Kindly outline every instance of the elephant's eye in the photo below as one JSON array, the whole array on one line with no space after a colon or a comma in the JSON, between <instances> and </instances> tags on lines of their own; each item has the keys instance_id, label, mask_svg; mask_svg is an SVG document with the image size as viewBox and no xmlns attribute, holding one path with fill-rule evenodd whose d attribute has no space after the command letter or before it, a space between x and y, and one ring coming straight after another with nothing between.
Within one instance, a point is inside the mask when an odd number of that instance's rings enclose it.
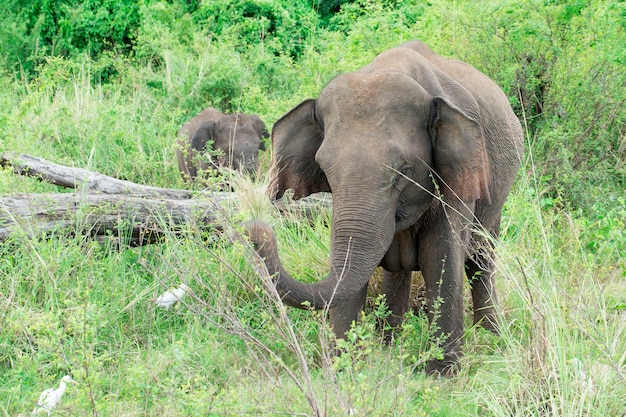
<instances>
[{"instance_id":1,"label":"elephant's eye","mask_svg":"<svg viewBox=\"0 0 626 417\"><path fill-rule=\"evenodd\" d=\"M407 183L412 181L413 179L415 168L411 165L406 164L402 166L396 170L396 175L394 179L394 186L398 191L402 190Z\"/></svg>"},{"instance_id":2,"label":"elephant's eye","mask_svg":"<svg viewBox=\"0 0 626 417\"><path fill-rule=\"evenodd\" d=\"M411 165L404 165L400 171L402 175L402 176L407 177L410 179L412 179L415 170L413 166Z\"/></svg>"},{"instance_id":3,"label":"elephant's eye","mask_svg":"<svg viewBox=\"0 0 626 417\"><path fill-rule=\"evenodd\" d=\"M323 121L318 113L317 105L314 101L312 108L312 118L314 123L323 131L324 129Z\"/></svg>"}]
</instances>

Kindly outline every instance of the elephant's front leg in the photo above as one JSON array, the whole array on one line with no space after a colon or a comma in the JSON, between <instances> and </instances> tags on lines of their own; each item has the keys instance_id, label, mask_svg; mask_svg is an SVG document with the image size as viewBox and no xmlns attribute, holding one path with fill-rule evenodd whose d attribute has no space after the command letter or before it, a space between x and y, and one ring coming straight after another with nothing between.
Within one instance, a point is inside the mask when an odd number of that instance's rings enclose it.
<instances>
[{"instance_id":1,"label":"elephant's front leg","mask_svg":"<svg viewBox=\"0 0 626 417\"><path fill-rule=\"evenodd\" d=\"M500 216L498 216L494 226L490 231L493 240L480 237L476 237L474 244L474 255L468 259L465 266L468 279L470 283L472 296L474 316L474 324L479 324L484 328L498 334L498 326L496 312L497 296L494 282L495 268L495 264L494 241L498 238L500 225Z\"/></svg>"},{"instance_id":2,"label":"elephant's front leg","mask_svg":"<svg viewBox=\"0 0 626 417\"><path fill-rule=\"evenodd\" d=\"M333 332L338 339L342 339L349 330L353 322L357 322L363 309L367 294L367 284L351 298L333 308L329 312L331 325Z\"/></svg>"},{"instance_id":3,"label":"elephant's front leg","mask_svg":"<svg viewBox=\"0 0 626 417\"><path fill-rule=\"evenodd\" d=\"M495 285L494 284L494 269L495 269L492 251L485 254L476 254L466 262L466 272L470 283L472 296L474 317L474 324L478 324L484 328L494 333L498 333L497 321L495 307L497 302Z\"/></svg>"},{"instance_id":4,"label":"elephant's front leg","mask_svg":"<svg viewBox=\"0 0 626 417\"><path fill-rule=\"evenodd\" d=\"M430 359L427 365L427 373L449 375L456 371L458 361L462 354L463 318L463 299L464 265L465 248L457 230L453 230L448 220L444 220L424 231L420 240L419 261L426 287L428 313L431 324L435 326L434 339L439 343L443 350L443 359Z\"/></svg>"},{"instance_id":5,"label":"elephant's front leg","mask_svg":"<svg viewBox=\"0 0 626 417\"><path fill-rule=\"evenodd\" d=\"M382 291L385 295L390 314L386 321L389 328L385 328L385 339L388 343L393 336L393 332L402 322L404 316L409 308L412 278L412 271L403 270L396 272L391 272L384 270L383 274Z\"/></svg>"}]
</instances>

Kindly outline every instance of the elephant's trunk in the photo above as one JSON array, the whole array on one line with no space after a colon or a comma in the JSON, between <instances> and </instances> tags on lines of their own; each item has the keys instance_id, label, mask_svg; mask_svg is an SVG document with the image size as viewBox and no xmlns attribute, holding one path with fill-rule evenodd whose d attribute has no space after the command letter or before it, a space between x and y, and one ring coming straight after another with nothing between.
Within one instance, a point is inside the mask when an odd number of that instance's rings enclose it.
<instances>
[{"instance_id":1,"label":"elephant's trunk","mask_svg":"<svg viewBox=\"0 0 626 417\"><path fill-rule=\"evenodd\" d=\"M345 209L350 211L349 216L335 205L333 217L333 226L330 255L331 259L330 272L322 281L310 284L297 281L284 269L278 256L276 238L270 227L263 222L255 221L247 223L247 233L258 253L264 260L269 273L274 277L277 289L285 304L295 307L320 309L331 308L352 297L367 284L370 277L384 255L390 244L393 236L393 217L391 227L384 218L369 222L364 219L373 218L370 207L369 214L354 212L355 208Z\"/></svg>"}]
</instances>

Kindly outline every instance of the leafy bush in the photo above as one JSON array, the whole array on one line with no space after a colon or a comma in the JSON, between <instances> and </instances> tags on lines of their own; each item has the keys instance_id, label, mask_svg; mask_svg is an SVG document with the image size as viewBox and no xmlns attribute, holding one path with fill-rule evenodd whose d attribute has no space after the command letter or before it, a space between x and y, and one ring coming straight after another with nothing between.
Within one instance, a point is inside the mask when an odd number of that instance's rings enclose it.
<instances>
[{"instance_id":1,"label":"leafy bush","mask_svg":"<svg viewBox=\"0 0 626 417\"><path fill-rule=\"evenodd\" d=\"M212 39L228 39L234 42L233 46L240 51L246 51L249 45L262 44L266 53L277 55L287 55L295 58L299 57L307 42L312 41L311 37L317 24L317 15L307 0L300 0L289 2L274 0L259 1L255 0L218 0L204 3L194 15L194 19L207 33Z\"/></svg>"},{"instance_id":2,"label":"leafy bush","mask_svg":"<svg viewBox=\"0 0 626 417\"><path fill-rule=\"evenodd\" d=\"M9 0L3 4L3 21L1 27L9 24L12 29L11 33L2 33L2 42L7 45L5 63L10 70L21 69L28 71L33 70L48 55L73 56L83 53L95 58L106 51L125 54L131 50L136 30L140 23L139 7L136 1L128 0L51 0L43 2L34 0Z\"/></svg>"}]
</instances>

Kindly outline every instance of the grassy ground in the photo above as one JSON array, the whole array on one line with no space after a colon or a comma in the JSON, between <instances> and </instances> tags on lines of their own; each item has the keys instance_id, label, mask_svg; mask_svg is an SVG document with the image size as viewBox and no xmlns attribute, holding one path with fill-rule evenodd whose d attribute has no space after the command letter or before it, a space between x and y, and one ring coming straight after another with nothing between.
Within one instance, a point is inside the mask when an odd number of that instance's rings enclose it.
<instances>
[{"instance_id":1,"label":"grassy ground","mask_svg":"<svg viewBox=\"0 0 626 417\"><path fill-rule=\"evenodd\" d=\"M362 323L355 328L346 354L335 361L328 358L328 332L323 315L286 309L264 290L263 280L250 265L250 252L246 246L220 237L208 245L206 237L191 227L182 238L172 236L148 247L119 250L80 237L17 236L1 246L0 269L0 368L0 414L10 416L29 414L43 388L56 385L63 374L71 374L81 385L69 387L56 413L60 415L278 415L383 415L623 416L625 399L626 293L623 259L613 257L610 239L590 253L582 240L586 225L566 212L541 207L528 161L505 208L498 266L503 331L500 338L468 326L462 370L458 378L439 380L424 376L421 365L430 356L427 321L418 314L409 316L398 340L391 346L383 345L375 321L384 313L374 294ZM158 126L133 121L124 115L141 112L141 102L129 108L128 98L77 85L74 91L39 95L27 92L16 101L7 123L6 148L67 162L64 150L77 146L87 166L115 175L114 166L133 180L179 187L168 134L158 132ZM329 235L324 212L311 223L293 216L281 218L244 181L237 187L247 205L241 216L231 219L234 227L251 212L270 221L277 232L285 265L301 279L316 280L326 272ZM1 193L63 191L4 171L0 174ZM164 289L187 281L194 293L169 312L155 308L153 301ZM73 106L82 106L80 113L66 111Z\"/></svg>"}]
</instances>

